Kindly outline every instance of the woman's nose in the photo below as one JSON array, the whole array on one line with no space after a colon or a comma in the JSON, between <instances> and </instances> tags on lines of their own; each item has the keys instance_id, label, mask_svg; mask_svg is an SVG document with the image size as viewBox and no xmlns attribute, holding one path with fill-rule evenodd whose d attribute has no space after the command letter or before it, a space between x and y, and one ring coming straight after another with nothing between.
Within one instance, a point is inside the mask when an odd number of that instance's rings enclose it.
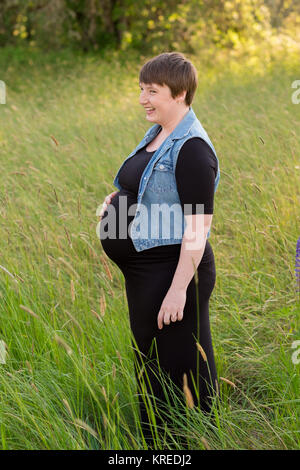
<instances>
[{"instance_id":1,"label":"woman's nose","mask_svg":"<svg viewBox=\"0 0 300 470\"><path fill-rule=\"evenodd\" d=\"M141 93L140 96L139 100L141 105L143 105L143 106L147 104L148 102L147 96Z\"/></svg>"}]
</instances>

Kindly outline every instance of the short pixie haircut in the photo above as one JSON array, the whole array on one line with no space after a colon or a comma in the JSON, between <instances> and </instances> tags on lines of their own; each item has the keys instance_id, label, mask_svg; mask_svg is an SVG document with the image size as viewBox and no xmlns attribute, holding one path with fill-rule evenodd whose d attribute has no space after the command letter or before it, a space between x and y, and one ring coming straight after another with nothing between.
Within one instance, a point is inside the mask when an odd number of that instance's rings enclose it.
<instances>
[{"instance_id":1,"label":"short pixie haircut","mask_svg":"<svg viewBox=\"0 0 300 470\"><path fill-rule=\"evenodd\" d=\"M181 53L177 52L165 52L151 59L144 64L140 70L139 79L140 83L151 84L166 85L170 88L173 99L186 90L185 102L187 106L191 105L198 84L197 71L193 64Z\"/></svg>"}]
</instances>

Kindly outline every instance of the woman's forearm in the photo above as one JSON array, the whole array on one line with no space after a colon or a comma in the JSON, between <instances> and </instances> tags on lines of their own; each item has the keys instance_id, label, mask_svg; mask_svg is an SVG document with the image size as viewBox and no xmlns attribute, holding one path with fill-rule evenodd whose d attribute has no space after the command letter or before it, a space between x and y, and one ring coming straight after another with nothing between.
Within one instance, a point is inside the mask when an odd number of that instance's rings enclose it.
<instances>
[{"instance_id":1,"label":"woman's forearm","mask_svg":"<svg viewBox=\"0 0 300 470\"><path fill-rule=\"evenodd\" d=\"M195 273L202 258L205 249L206 243L206 233L202 238L195 243L196 249L190 249L189 244L191 247L193 241L185 236L183 236L181 247L180 255L177 267L172 281L171 288L182 290L186 290Z\"/></svg>"},{"instance_id":2,"label":"woman's forearm","mask_svg":"<svg viewBox=\"0 0 300 470\"><path fill-rule=\"evenodd\" d=\"M186 290L195 273L202 258L206 245L207 235L212 223L213 214L196 214L184 216L187 223L183 236L179 260L171 285L172 288L183 290Z\"/></svg>"}]
</instances>

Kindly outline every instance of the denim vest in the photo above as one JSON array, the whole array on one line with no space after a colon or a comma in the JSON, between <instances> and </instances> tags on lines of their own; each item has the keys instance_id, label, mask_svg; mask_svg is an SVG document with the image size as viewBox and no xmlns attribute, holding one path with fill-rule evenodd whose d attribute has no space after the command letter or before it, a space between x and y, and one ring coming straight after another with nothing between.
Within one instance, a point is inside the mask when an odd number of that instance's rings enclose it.
<instances>
[{"instance_id":1,"label":"denim vest","mask_svg":"<svg viewBox=\"0 0 300 470\"><path fill-rule=\"evenodd\" d=\"M128 215L134 215L134 219L130 225L129 232L135 248L138 252L157 246L181 243L186 225L185 219L177 189L175 174L176 162L182 145L188 140L195 137L200 137L212 148L218 163L217 175L215 181L214 192L216 191L220 177L219 162L213 145L190 105L187 113L168 137L163 142L150 159L140 179L137 202ZM162 128L159 124L154 124L146 133L142 140L123 162L116 175L113 182L114 186L120 190L119 174L126 161L133 156L142 148L153 140ZM210 237L210 229L206 237Z\"/></svg>"}]
</instances>

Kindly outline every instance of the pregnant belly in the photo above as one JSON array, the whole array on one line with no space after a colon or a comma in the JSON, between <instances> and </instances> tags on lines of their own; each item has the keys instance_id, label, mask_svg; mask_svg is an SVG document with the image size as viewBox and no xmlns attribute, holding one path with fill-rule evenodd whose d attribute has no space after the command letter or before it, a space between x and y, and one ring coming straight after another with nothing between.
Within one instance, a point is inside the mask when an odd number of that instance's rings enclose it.
<instances>
[{"instance_id":1,"label":"pregnant belly","mask_svg":"<svg viewBox=\"0 0 300 470\"><path fill-rule=\"evenodd\" d=\"M132 204L136 204L136 198L126 190L122 190L113 197L107 209L104 213L100 225L100 239L103 249L109 258L110 258L117 263L125 262L129 255L136 251L130 237L128 228L130 223L134 218L134 215L130 216L128 215L128 211Z\"/></svg>"},{"instance_id":2,"label":"pregnant belly","mask_svg":"<svg viewBox=\"0 0 300 470\"><path fill-rule=\"evenodd\" d=\"M129 224L134 220L134 215L128 215L128 210L131 206L136 204L136 196L125 190L121 190L112 200L107 209L104 213L100 225L100 240L104 251L110 259L116 263L121 269L125 271L133 267L136 273L139 265L143 271L148 266L151 271L153 264L159 264L178 262L180 254L181 244L175 244L158 246L138 252L135 248L129 233ZM126 199L121 200L120 196L125 196ZM133 207L133 213L135 212Z\"/></svg>"}]
</instances>

